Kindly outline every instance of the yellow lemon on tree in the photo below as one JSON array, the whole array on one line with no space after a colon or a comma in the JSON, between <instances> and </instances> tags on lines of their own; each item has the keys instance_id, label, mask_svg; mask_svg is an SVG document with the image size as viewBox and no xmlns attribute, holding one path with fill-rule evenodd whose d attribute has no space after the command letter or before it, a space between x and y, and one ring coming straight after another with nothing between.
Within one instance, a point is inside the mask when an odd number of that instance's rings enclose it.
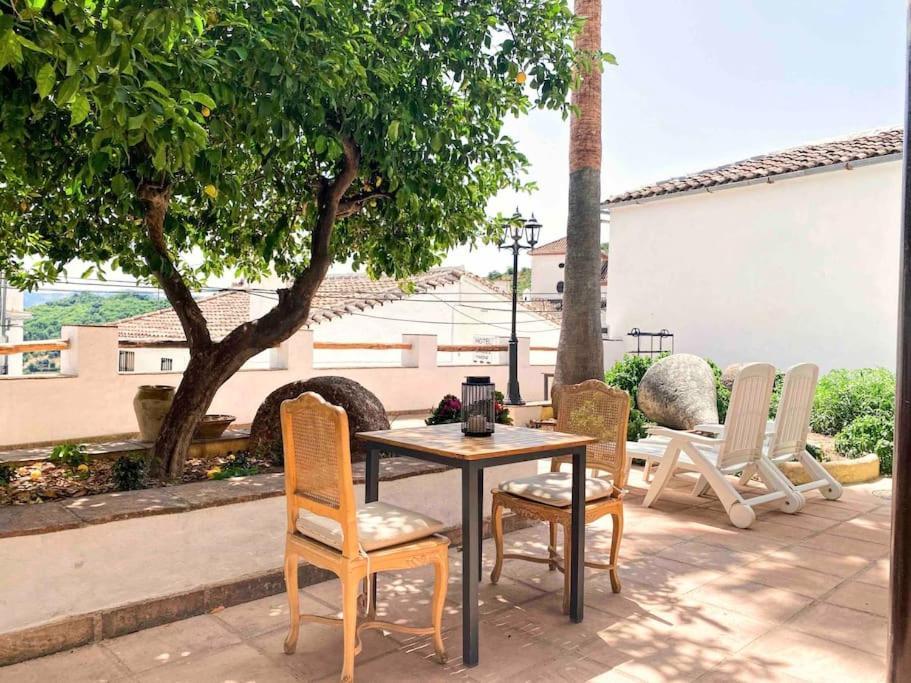
<instances>
[{"instance_id":1,"label":"yellow lemon on tree","mask_svg":"<svg viewBox=\"0 0 911 683\"><path fill-rule=\"evenodd\" d=\"M84 473L89 471L89 467L87 464L83 463L84 464L80 464L77 468L77 472Z\"/></svg>"},{"instance_id":2,"label":"yellow lemon on tree","mask_svg":"<svg viewBox=\"0 0 911 683\"><path fill-rule=\"evenodd\" d=\"M201 113L204 117L208 118L210 116L211 112L211 111L208 107L204 106L201 109Z\"/></svg>"},{"instance_id":3,"label":"yellow lemon on tree","mask_svg":"<svg viewBox=\"0 0 911 683\"><path fill-rule=\"evenodd\" d=\"M217 198L218 194L218 189L212 184L207 184L204 188L204 193L208 196L213 199Z\"/></svg>"},{"instance_id":4,"label":"yellow lemon on tree","mask_svg":"<svg viewBox=\"0 0 911 683\"><path fill-rule=\"evenodd\" d=\"M516 81L521 85L525 83L527 79L527 74L523 71L519 71L516 76Z\"/></svg>"}]
</instances>

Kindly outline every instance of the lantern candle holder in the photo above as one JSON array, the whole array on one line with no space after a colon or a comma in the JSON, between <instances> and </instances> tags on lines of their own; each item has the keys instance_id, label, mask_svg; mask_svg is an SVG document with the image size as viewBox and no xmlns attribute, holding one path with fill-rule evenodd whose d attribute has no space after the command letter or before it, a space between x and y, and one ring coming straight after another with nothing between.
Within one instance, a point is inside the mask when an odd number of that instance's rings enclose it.
<instances>
[{"instance_id":1,"label":"lantern candle holder","mask_svg":"<svg viewBox=\"0 0 911 683\"><path fill-rule=\"evenodd\" d=\"M489 436L494 433L496 421L496 408L495 387L488 377L473 376L468 378L462 383L461 420L463 435L474 437Z\"/></svg>"}]
</instances>

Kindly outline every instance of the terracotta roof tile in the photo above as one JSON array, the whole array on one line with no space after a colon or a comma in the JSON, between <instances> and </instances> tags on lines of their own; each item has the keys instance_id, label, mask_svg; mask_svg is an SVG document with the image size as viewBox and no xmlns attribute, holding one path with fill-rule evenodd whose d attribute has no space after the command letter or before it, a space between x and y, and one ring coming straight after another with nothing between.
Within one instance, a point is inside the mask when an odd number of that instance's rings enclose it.
<instances>
[{"instance_id":1,"label":"terracotta roof tile","mask_svg":"<svg viewBox=\"0 0 911 683\"><path fill-rule=\"evenodd\" d=\"M802 146L762 155L689 175L666 180L631 191L614 195L601 204L605 207L647 198L660 197L697 189L715 187L746 180L761 178L770 178L787 173L902 153L903 131L899 127L855 135L850 137Z\"/></svg>"},{"instance_id":2,"label":"terracotta roof tile","mask_svg":"<svg viewBox=\"0 0 911 683\"><path fill-rule=\"evenodd\" d=\"M372 279L363 275L330 275L322 283L312 303L308 324L317 324L369 309L410 296L412 292L417 293L429 291L456 282L465 277L495 293L508 297L509 293L494 286L482 277L467 273L460 268L438 268L410 278L414 290L406 292L402 289L401 282L391 278ZM239 325L251 319L251 297L263 295L256 291L237 289L214 294L198 301L214 340L219 340ZM185 337L177 316L171 307L114 322L120 339L135 342L183 341ZM546 307L530 306L523 303L524 307L539 313L551 321L559 323L559 317Z\"/></svg>"}]
</instances>

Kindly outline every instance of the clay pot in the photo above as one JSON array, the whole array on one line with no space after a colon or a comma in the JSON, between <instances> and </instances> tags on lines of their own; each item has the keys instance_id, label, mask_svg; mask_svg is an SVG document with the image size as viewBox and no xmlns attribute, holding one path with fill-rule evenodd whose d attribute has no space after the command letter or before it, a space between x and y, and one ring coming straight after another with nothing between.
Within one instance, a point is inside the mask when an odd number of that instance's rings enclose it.
<instances>
[{"instance_id":1,"label":"clay pot","mask_svg":"<svg viewBox=\"0 0 911 683\"><path fill-rule=\"evenodd\" d=\"M203 440L218 439L236 418L232 415L207 414L201 419L194 432L194 440Z\"/></svg>"},{"instance_id":2,"label":"clay pot","mask_svg":"<svg viewBox=\"0 0 911 683\"><path fill-rule=\"evenodd\" d=\"M166 385L142 385L138 389L133 401L134 410L136 415L142 441L154 441L158 435L165 417L174 399L175 387Z\"/></svg>"}]
</instances>

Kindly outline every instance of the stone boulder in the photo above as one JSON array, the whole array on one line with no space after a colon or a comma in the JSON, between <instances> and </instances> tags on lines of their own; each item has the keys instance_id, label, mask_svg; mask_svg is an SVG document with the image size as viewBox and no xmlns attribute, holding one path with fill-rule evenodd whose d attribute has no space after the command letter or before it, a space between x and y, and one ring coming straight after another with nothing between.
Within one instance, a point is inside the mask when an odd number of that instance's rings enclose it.
<instances>
[{"instance_id":1,"label":"stone boulder","mask_svg":"<svg viewBox=\"0 0 911 683\"><path fill-rule=\"evenodd\" d=\"M689 354L674 354L656 362L646 372L638 387L637 402L639 409L652 421L670 428L688 430L701 423L718 423L714 374L705 359Z\"/></svg>"},{"instance_id":2,"label":"stone boulder","mask_svg":"<svg viewBox=\"0 0 911 683\"><path fill-rule=\"evenodd\" d=\"M728 366L723 370L721 380L722 385L729 390L732 389L735 380L740 371L745 365L741 363L736 363Z\"/></svg>"},{"instance_id":3,"label":"stone boulder","mask_svg":"<svg viewBox=\"0 0 911 683\"><path fill-rule=\"evenodd\" d=\"M319 376L303 381L292 382L277 389L268 396L257 411L251 426L250 451L255 455L267 457L276 464L283 462L283 451L280 420L280 406L283 401L294 398L307 391L315 392L328 402L341 407L347 412L351 442L352 462L364 461L366 454L354 437L357 432L390 429L390 424L384 407L375 395L357 382L340 376Z\"/></svg>"}]
</instances>

